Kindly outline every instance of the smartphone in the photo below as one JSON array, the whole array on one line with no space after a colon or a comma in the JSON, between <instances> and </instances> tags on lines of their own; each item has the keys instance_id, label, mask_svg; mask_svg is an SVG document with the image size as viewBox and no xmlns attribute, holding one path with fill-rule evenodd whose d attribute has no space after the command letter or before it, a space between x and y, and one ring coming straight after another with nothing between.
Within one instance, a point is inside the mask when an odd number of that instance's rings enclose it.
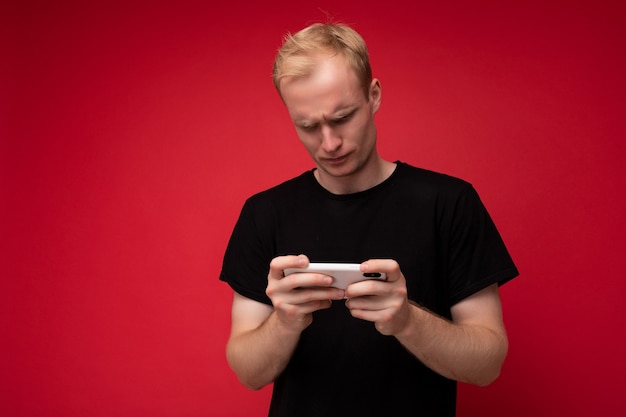
<instances>
[{"instance_id":1,"label":"smartphone","mask_svg":"<svg viewBox=\"0 0 626 417\"><path fill-rule=\"evenodd\" d=\"M365 273L360 270L360 264L342 263L311 263L305 268L289 268L284 270L285 276L295 273L301 273L305 272L312 273L320 273L331 276L334 279L332 287L342 289L346 289L347 286L353 283L371 279L382 280L382 281L386 280L386 274L378 272L369 272Z\"/></svg>"}]
</instances>

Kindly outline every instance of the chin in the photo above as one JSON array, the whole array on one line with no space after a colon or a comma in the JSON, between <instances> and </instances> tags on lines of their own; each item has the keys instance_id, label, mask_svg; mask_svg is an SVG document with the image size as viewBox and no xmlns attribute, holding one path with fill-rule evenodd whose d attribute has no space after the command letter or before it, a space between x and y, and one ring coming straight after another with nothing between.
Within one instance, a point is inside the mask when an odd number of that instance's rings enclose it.
<instances>
[{"instance_id":1,"label":"chin","mask_svg":"<svg viewBox=\"0 0 626 417\"><path fill-rule=\"evenodd\" d=\"M357 171L354 166L348 165L336 166L332 166L322 165L322 170L327 174L334 177L339 178L348 177L356 173Z\"/></svg>"}]
</instances>

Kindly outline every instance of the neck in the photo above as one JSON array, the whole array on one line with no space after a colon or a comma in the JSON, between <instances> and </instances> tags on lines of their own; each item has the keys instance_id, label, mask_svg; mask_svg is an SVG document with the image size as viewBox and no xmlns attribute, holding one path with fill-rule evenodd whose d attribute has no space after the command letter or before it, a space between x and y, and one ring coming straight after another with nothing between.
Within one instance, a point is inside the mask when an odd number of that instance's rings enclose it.
<instances>
[{"instance_id":1,"label":"neck","mask_svg":"<svg viewBox=\"0 0 626 417\"><path fill-rule=\"evenodd\" d=\"M364 167L360 170L349 175L338 177L332 176L319 169L315 170L314 175L320 185L330 192L338 195L347 194L351 194L364 191L374 187L390 177L396 168L396 164L378 157L370 163L368 167Z\"/></svg>"}]
</instances>

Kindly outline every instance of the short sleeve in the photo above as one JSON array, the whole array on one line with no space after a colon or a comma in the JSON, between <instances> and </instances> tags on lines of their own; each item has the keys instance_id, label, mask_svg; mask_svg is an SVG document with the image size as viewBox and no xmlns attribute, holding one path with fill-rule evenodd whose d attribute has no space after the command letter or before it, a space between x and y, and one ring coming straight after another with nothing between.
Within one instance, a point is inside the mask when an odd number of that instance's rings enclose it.
<instances>
[{"instance_id":1,"label":"short sleeve","mask_svg":"<svg viewBox=\"0 0 626 417\"><path fill-rule=\"evenodd\" d=\"M501 285L512 279L518 275L518 271L493 221L474 188L469 185L459 195L458 199L453 207L449 233L448 261L449 299L450 307L467 297L495 283Z\"/></svg>"},{"instance_id":2,"label":"short sleeve","mask_svg":"<svg viewBox=\"0 0 626 417\"><path fill-rule=\"evenodd\" d=\"M271 225L271 207L258 199L252 198L247 200L242 209L229 241L224 257L219 280L226 282L238 293L248 298L267 304L272 304L265 292L267 285L267 277L269 270L269 265L274 253L273 233Z\"/></svg>"}]
</instances>

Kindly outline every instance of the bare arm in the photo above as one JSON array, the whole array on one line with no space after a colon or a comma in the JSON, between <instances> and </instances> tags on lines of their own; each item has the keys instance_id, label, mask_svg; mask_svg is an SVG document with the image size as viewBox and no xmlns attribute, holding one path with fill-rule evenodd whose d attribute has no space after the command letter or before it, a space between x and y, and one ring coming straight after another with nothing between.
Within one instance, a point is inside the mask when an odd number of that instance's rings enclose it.
<instances>
[{"instance_id":1,"label":"bare arm","mask_svg":"<svg viewBox=\"0 0 626 417\"><path fill-rule=\"evenodd\" d=\"M229 364L243 384L252 389L259 389L271 382L283 371L294 350L299 338L299 333L290 333L283 330L276 322L272 307L247 298L235 292L233 299L232 308L232 323L231 334L227 346L227 357Z\"/></svg>"},{"instance_id":2,"label":"bare arm","mask_svg":"<svg viewBox=\"0 0 626 417\"><path fill-rule=\"evenodd\" d=\"M331 278L321 274L297 274L284 278L283 270L290 267L305 267L309 260L304 256L287 256L275 258L270 265L270 271L268 278L267 294L271 299L273 307L247 298L238 294L234 295L232 307L232 322L231 333L227 346L227 357L229 364L243 384L252 389L259 389L275 380L283 371L291 358L299 340L301 332L311 324L313 311L330 307L332 299L343 299L344 291L328 287L333 284Z\"/></svg>"},{"instance_id":3,"label":"bare arm","mask_svg":"<svg viewBox=\"0 0 626 417\"><path fill-rule=\"evenodd\" d=\"M452 306L453 321L445 320L415 305L410 305L410 317L407 326L396 336L401 343L430 368L449 378L482 386L487 385L498 377L508 349L508 342L501 316L500 302L497 283Z\"/></svg>"},{"instance_id":4,"label":"bare arm","mask_svg":"<svg viewBox=\"0 0 626 417\"><path fill-rule=\"evenodd\" d=\"M452 321L446 320L407 300L406 284L396 262L388 260L373 260L367 262L367 268L381 272L387 272L388 282L367 281L347 287L346 294L349 299L347 303L353 316L374 322L381 333L394 336L424 364L447 378L479 385L487 385L497 378L508 349L508 342L503 322L497 283L463 300L452 307Z\"/></svg>"}]
</instances>

